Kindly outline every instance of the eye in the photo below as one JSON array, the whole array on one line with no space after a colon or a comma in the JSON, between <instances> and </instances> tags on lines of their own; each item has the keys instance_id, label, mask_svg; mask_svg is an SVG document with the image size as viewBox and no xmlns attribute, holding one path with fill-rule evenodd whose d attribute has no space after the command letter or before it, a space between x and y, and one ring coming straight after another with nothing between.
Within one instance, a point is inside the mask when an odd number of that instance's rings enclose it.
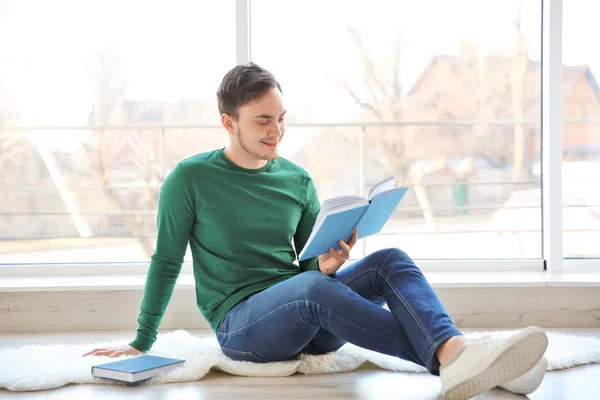
<instances>
[{"instance_id":1,"label":"eye","mask_svg":"<svg viewBox=\"0 0 600 400\"><path fill-rule=\"evenodd\" d=\"M257 122L261 125L266 125L271 121L267 120L262 120L264 121L259 121Z\"/></svg>"}]
</instances>

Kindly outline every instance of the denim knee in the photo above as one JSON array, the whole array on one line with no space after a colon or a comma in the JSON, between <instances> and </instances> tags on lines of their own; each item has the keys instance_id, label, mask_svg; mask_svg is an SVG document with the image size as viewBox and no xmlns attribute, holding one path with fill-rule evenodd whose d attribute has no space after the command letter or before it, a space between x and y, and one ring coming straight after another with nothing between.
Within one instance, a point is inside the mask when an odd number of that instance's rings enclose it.
<instances>
[{"instance_id":1,"label":"denim knee","mask_svg":"<svg viewBox=\"0 0 600 400\"><path fill-rule=\"evenodd\" d=\"M419 271L417 272L421 273L420 269L416 266L413 260L409 257L407 253L402 250L398 248L387 248L378 251L372 254L381 262L376 262L380 269L399 268L406 270Z\"/></svg>"},{"instance_id":2,"label":"denim knee","mask_svg":"<svg viewBox=\"0 0 600 400\"><path fill-rule=\"evenodd\" d=\"M393 259L394 260L404 260L404 261L408 260L412 261L406 252L398 248L385 248L375 252L375 254L379 253L385 258Z\"/></svg>"},{"instance_id":3,"label":"denim knee","mask_svg":"<svg viewBox=\"0 0 600 400\"><path fill-rule=\"evenodd\" d=\"M332 290L332 286L340 284L341 282L335 279L333 279L318 271L308 271L299 275L297 284L294 290L297 290L300 299L309 300L318 302L323 296L331 296Z\"/></svg>"}]
</instances>

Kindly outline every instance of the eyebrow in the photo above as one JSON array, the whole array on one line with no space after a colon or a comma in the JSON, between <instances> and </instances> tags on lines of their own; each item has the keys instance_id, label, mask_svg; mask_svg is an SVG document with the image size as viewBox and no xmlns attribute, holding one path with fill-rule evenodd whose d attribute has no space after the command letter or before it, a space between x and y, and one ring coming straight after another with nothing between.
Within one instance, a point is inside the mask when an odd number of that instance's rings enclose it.
<instances>
[{"instance_id":1,"label":"eyebrow","mask_svg":"<svg viewBox=\"0 0 600 400\"><path fill-rule=\"evenodd\" d=\"M274 119L275 117L268 114L261 114L253 117L255 118L253 119L261 118L270 119ZM287 112L287 110L283 112L280 117L284 116Z\"/></svg>"}]
</instances>

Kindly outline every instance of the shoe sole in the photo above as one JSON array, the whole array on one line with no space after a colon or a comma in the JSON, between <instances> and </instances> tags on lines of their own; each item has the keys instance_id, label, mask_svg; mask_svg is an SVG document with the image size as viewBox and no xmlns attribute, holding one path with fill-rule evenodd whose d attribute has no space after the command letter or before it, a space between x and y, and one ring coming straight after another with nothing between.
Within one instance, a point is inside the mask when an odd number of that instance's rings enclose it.
<instances>
[{"instance_id":1,"label":"shoe sole","mask_svg":"<svg viewBox=\"0 0 600 400\"><path fill-rule=\"evenodd\" d=\"M527 329L523 331L524 337L508 348L497 357L488 368L479 374L463 382L448 390L444 395L445 400L467 400L483 392L510 381L524 374L532 369L541 360L548 346L548 339L545 333L539 328L534 328L531 333L527 333Z\"/></svg>"}]
</instances>

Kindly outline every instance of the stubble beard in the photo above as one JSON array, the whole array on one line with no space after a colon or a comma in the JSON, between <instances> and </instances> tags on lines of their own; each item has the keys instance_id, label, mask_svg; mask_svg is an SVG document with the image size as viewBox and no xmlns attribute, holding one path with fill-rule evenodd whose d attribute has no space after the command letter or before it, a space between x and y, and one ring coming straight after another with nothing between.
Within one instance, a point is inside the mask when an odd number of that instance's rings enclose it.
<instances>
[{"instance_id":1,"label":"stubble beard","mask_svg":"<svg viewBox=\"0 0 600 400\"><path fill-rule=\"evenodd\" d=\"M239 145L245 152L254 157L258 159L266 161L275 160L278 158L278 154L276 152L274 155L264 154L260 154L257 152L250 149L247 145L241 132L239 127L236 132L236 139Z\"/></svg>"}]
</instances>

